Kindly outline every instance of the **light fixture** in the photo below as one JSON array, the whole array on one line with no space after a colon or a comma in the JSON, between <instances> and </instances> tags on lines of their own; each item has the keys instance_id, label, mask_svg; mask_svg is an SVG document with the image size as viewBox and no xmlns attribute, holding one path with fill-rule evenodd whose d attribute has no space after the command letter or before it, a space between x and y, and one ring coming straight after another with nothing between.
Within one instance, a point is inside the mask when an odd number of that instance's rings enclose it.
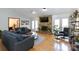
<instances>
[{"instance_id":1,"label":"light fixture","mask_svg":"<svg viewBox=\"0 0 79 59\"><path fill-rule=\"evenodd\" d=\"M32 14L36 14L36 12L34 11L32 11Z\"/></svg>"},{"instance_id":2,"label":"light fixture","mask_svg":"<svg viewBox=\"0 0 79 59\"><path fill-rule=\"evenodd\" d=\"M42 11L47 11L47 8L43 8Z\"/></svg>"}]
</instances>

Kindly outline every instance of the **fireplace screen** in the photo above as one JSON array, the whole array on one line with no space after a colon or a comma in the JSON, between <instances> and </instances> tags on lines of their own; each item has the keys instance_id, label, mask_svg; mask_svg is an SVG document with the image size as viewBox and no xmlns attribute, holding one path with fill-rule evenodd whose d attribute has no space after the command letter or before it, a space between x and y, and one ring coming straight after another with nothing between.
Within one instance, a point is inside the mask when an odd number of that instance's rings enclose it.
<instances>
[{"instance_id":1,"label":"fireplace screen","mask_svg":"<svg viewBox=\"0 0 79 59\"><path fill-rule=\"evenodd\" d=\"M42 26L41 29L43 31L48 31L48 27L46 26Z\"/></svg>"}]
</instances>

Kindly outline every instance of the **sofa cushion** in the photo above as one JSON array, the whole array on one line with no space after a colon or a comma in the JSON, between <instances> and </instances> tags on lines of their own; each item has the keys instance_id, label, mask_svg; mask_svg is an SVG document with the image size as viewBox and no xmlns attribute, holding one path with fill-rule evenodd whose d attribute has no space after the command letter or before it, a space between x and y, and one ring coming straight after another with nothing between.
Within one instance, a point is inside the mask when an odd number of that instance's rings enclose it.
<instances>
[{"instance_id":1,"label":"sofa cushion","mask_svg":"<svg viewBox=\"0 0 79 59\"><path fill-rule=\"evenodd\" d=\"M20 35L16 35L16 39L19 41L22 41L24 38Z\"/></svg>"},{"instance_id":2,"label":"sofa cushion","mask_svg":"<svg viewBox=\"0 0 79 59\"><path fill-rule=\"evenodd\" d=\"M22 28L17 28L16 31L16 33L21 34L25 34L29 32L31 32L31 30L26 27L20 27Z\"/></svg>"},{"instance_id":3,"label":"sofa cushion","mask_svg":"<svg viewBox=\"0 0 79 59\"><path fill-rule=\"evenodd\" d=\"M11 32L7 32L14 37L16 37L17 41L22 41L23 39L23 37L19 34L18 34Z\"/></svg>"}]
</instances>

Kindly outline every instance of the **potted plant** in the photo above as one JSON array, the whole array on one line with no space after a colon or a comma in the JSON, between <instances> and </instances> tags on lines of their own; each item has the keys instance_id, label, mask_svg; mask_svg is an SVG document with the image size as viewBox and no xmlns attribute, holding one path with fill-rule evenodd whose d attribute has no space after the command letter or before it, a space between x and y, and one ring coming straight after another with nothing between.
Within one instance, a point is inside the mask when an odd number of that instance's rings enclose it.
<instances>
[{"instance_id":1,"label":"potted plant","mask_svg":"<svg viewBox=\"0 0 79 59\"><path fill-rule=\"evenodd\" d=\"M59 33L60 29L59 30L58 25L55 25L54 28L54 34L57 35Z\"/></svg>"},{"instance_id":2,"label":"potted plant","mask_svg":"<svg viewBox=\"0 0 79 59\"><path fill-rule=\"evenodd\" d=\"M79 43L79 37L77 37L76 39L77 40L75 41Z\"/></svg>"}]
</instances>

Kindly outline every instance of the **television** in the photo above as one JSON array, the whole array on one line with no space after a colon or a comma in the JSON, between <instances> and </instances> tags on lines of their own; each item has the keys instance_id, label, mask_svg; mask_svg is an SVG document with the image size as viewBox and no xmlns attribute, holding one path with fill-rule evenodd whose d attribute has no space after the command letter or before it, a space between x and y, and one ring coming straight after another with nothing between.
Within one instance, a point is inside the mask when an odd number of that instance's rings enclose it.
<instances>
[{"instance_id":1,"label":"television","mask_svg":"<svg viewBox=\"0 0 79 59\"><path fill-rule=\"evenodd\" d=\"M49 22L48 17L40 17L40 22L48 22L48 20Z\"/></svg>"}]
</instances>

